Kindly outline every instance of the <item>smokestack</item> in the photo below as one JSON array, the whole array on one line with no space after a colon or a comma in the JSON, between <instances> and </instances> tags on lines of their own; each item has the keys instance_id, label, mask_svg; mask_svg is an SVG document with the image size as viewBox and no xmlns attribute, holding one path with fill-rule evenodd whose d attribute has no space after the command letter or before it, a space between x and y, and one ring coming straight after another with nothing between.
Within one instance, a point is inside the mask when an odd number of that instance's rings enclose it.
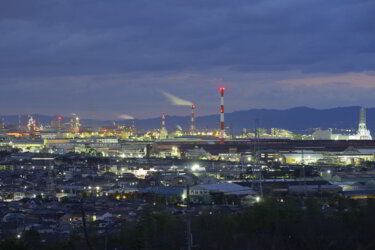
<instances>
[{"instance_id":1,"label":"smokestack","mask_svg":"<svg viewBox=\"0 0 375 250\"><path fill-rule=\"evenodd\" d=\"M196 131L196 106L194 103L192 106L192 112L191 123L190 132L193 133Z\"/></svg>"},{"instance_id":2,"label":"smokestack","mask_svg":"<svg viewBox=\"0 0 375 250\"><path fill-rule=\"evenodd\" d=\"M168 135L168 134L165 124L166 114L164 113L162 113L161 118L161 126L160 135L160 139L166 139Z\"/></svg>"},{"instance_id":3,"label":"smokestack","mask_svg":"<svg viewBox=\"0 0 375 250\"><path fill-rule=\"evenodd\" d=\"M161 116L161 131L165 131L165 113L162 113Z\"/></svg>"},{"instance_id":4,"label":"smokestack","mask_svg":"<svg viewBox=\"0 0 375 250\"><path fill-rule=\"evenodd\" d=\"M224 87L220 87L220 119L220 135L221 143L225 142L224 141L225 134L224 125L224 93L225 89Z\"/></svg>"}]
</instances>

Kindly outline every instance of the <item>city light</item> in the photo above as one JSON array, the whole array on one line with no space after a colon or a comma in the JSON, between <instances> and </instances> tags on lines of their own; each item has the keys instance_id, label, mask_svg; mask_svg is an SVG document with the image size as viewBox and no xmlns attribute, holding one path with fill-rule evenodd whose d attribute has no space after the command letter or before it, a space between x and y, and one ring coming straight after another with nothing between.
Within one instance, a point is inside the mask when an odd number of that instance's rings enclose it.
<instances>
[{"instance_id":1,"label":"city light","mask_svg":"<svg viewBox=\"0 0 375 250\"><path fill-rule=\"evenodd\" d=\"M185 190L181 196L182 200L183 202L187 197L186 191Z\"/></svg>"},{"instance_id":2,"label":"city light","mask_svg":"<svg viewBox=\"0 0 375 250\"><path fill-rule=\"evenodd\" d=\"M193 173L195 171L198 171L200 169L200 165L198 164L194 164L191 169L192 169Z\"/></svg>"},{"instance_id":3,"label":"city light","mask_svg":"<svg viewBox=\"0 0 375 250\"><path fill-rule=\"evenodd\" d=\"M206 168L199 165L199 164L196 163L191 166L191 171L194 172L202 172L206 170Z\"/></svg>"},{"instance_id":4,"label":"city light","mask_svg":"<svg viewBox=\"0 0 375 250\"><path fill-rule=\"evenodd\" d=\"M375 106L372 98L375 94L374 25L375 1L84 1L64 0L54 1L6 0L1 4L0 77L0 249L140 249L324 249L371 249L375 242L371 231L375 226Z\"/></svg>"}]
</instances>

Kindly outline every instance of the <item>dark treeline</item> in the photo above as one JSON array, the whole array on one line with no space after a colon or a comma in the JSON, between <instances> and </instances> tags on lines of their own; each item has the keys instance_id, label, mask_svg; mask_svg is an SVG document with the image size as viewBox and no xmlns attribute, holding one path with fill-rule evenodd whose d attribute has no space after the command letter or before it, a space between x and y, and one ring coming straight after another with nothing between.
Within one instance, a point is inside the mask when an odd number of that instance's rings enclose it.
<instances>
[{"instance_id":1,"label":"dark treeline","mask_svg":"<svg viewBox=\"0 0 375 250\"><path fill-rule=\"evenodd\" d=\"M290 199L284 202L273 200L266 200L250 208L238 212L219 210L196 213L190 213L174 215L162 209L158 210L152 209L144 211L140 221L136 223L125 223L121 231L107 233L100 235L88 234L92 249L187 249L187 222L191 220L192 249L273 249L277 250L288 249L356 249L360 250L375 249L375 239L374 235L375 221L375 200L362 201L341 199L331 201L331 206L323 210L321 205L328 202L312 198L302 201L297 199ZM62 241L56 240L56 244L40 242L40 235L36 232L29 231L21 240L6 240L1 243L0 249L90 249L80 230L68 240Z\"/></svg>"},{"instance_id":2,"label":"dark treeline","mask_svg":"<svg viewBox=\"0 0 375 250\"><path fill-rule=\"evenodd\" d=\"M201 249L315 249L375 249L375 243L374 233L375 219L374 212L375 206L375 202L371 200L367 204L362 206L356 201L340 200L338 207L339 211L322 213L320 205L316 200L310 199L305 201L305 205L302 210L298 202L294 201L290 201L286 204L281 204L274 201L267 201L252 208L243 213L222 215L204 216L195 218L193 231L195 236L195 244L199 245Z\"/></svg>"}]
</instances>

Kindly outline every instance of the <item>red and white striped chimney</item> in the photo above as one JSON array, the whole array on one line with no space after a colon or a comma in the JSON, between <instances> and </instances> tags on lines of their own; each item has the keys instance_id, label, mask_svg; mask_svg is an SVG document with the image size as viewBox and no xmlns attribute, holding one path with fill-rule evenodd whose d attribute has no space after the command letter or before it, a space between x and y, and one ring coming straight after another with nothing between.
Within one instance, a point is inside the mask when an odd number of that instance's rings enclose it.
<instances>
[{"instance_id":1,"label":"red and white striped chimney","mask_svg":"<svg viewBox=\"0 0 375 250\"><path fill-rule=\"evenodd\" d=\"M193 133L196 131L196 106L194 103L192 106L192 110L191 123L190 132Z\"/></svg>"},{"instance_id":2,"label":"red and white striped chimney","mask_svg":"<svg viewBox=\"0 0 375 250\"><path fill-rule=\"evenodd\" d=\"M224 93L225 89L224 87L220 87L220 97L221 95L220 102L220 137L223 143L224 136L225 137L224 120Z\"/></svg>"}]
</instances>

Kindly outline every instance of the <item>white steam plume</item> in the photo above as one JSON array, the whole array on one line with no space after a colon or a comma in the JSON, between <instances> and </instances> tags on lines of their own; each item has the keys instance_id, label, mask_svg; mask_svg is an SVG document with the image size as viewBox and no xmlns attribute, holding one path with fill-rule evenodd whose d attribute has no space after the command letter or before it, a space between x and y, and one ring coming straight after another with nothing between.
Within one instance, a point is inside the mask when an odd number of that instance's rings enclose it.
<instances>
[{"instance_id":1,"label":"white steam plume","mask_svg":"<svg viewBox=\"0 0 375 250\"><path fill-rule=\"evenodd\" d=\"M122 115L118 115L117 118L125 120L134 120L135 118L129 115L125 114L120 114Z\"/></svg>"},{"instance_id":2,"label":"white steam plume","mask_svg":"<svg viewBox=\"0 0 375 250\"><path fill-rule=\"evenodd\" d=\"M159 91L166 97L168 101L171 105L182 106L192 106L193 104L193 103L187 100L180 98L162 90Z\"/></svg>"}]
</instances>

